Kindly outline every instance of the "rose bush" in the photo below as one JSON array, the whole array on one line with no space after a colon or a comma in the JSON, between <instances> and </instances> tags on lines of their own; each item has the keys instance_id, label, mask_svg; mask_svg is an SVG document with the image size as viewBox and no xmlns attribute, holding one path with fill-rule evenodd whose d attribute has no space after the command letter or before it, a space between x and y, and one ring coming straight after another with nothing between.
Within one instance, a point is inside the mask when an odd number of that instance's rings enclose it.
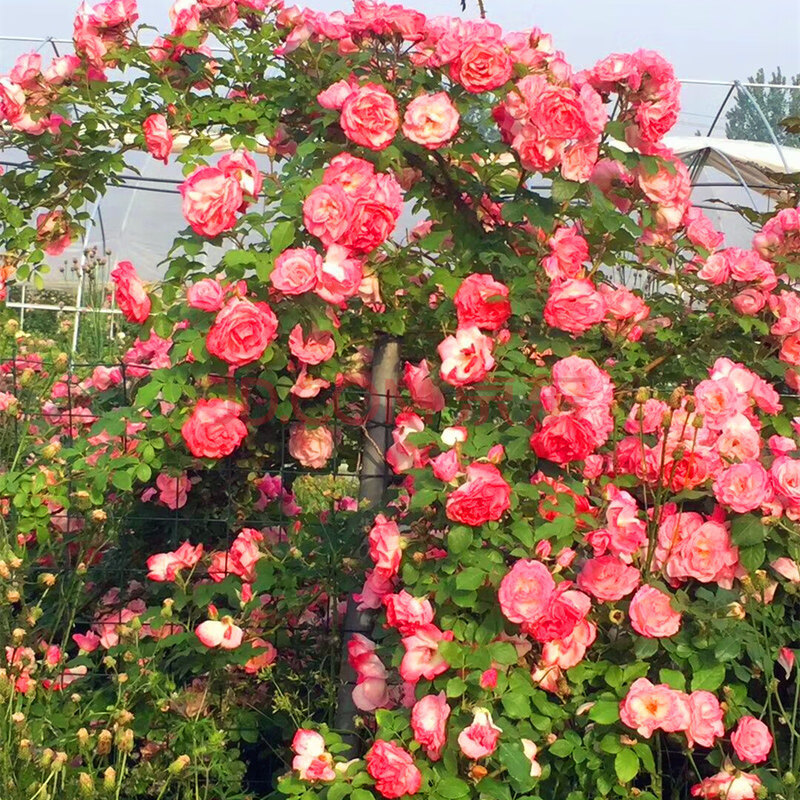
<instances>
[{"instance_id":1,"label":"rose bush","mask_svg":"<svg viewBox=\"0 0 800 800\"><path fill-rule=\"evenodd\" d=\"M45 363L38 344L8 327L13 342L0 369L0 410L9 468L1 474L3 627L8 646L0 691L6 707L2 761L7 796L196 797L235 798L272 791L254 777L264 766L246 743L273 745L281 795L336 800L421 794L443 800L471 797L795 797L800 754L796 665L800 502L797 209L785 207L755 234L752 250L732 249L691 201L689 171L661 141L678 117L678 86L671 65L651 50L615 54L578 73L539 29L507 34L490 22L426 17L405 8L358 1L351 13L324 14L260 0L178 0L169 11L172 28L146 47L138 36L135 0L81 7L75 22L75 55L45 67L30 53L0 82L4 141L30 160L0 176L0 231L7 259L1 283L36 277L46 254L61 253L88 220L82 206L114 183L133 147L185 165L179 206L187 224L168 253L165 280L148 287L125 259L113 270L116 302L135 332L116 363L79 375L59 353ZM352 496L326 491L316 505L299 501L300 473L355 459L370 388L370 350L377 334L399 337L405 364L387 462L397 477L384 509L361 509ZM331 729L341 646L354 678L356 753ZM343 604L351 590L373 627L339 641ZM179 134L190 134L179 156L171 153ZM207 161L223 140L233 151ZM109 567L138 566L136 576Z\"/></svg>"}]
</instances>

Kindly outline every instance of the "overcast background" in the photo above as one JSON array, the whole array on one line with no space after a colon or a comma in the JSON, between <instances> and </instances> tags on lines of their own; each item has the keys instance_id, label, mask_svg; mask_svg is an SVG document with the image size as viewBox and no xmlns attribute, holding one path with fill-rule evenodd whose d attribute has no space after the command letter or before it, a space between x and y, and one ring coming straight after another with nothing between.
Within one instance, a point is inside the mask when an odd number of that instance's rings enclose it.
<instances>
[{"instance_id":1,"label":"overcast background","mask_svg":"<svg viewBox=\"0 0 800 800\"><path fill-rule=\"evenodd\" d=\"M720 81L743 80L763 66L768 74L778 65L789 76L800 72L800 2L796 0L605 0L485 0L488 17L510 32L536 26L553 36L555 44L576 69L587 67L609 53L630 51L642 47L659 51L673 63L680 79ZM114 188L102 205L107 244L113 249L115 258L131 258L148 277L157 274L156 265L166 252L174 232L182 226L179 196ZM49 58L53 47L42 39L70 39L76 4L73 0L0 0L0 37L37 37L39 42L0 41L0 73L7 72L18 54L37 48ZM681 117L673 133L684 135L706 133L728 90L727 86L683 85ZM459 0L406 0L405 4L430 15L445 14L477 17L477 0L468 0L467 12L461 13ZM138 0L141 21L166 29L171 0ZM716 224L728 234L728 244L746 244L751 234L731 213L708 212ZM136 160L147 176L180 176L172 162L167 168L146 157ZM712 192L733 202L747 203L746 195L734 190L695 190L695 202L706 201ZM321 10L350 9L347 0L311 0L310 5ZM724 136L724 115L713 133ZM57 43L60 52L70 52L70 45ZM704 179L715 179L713 173L705 172Z\"/></svg>"}]
</instances>

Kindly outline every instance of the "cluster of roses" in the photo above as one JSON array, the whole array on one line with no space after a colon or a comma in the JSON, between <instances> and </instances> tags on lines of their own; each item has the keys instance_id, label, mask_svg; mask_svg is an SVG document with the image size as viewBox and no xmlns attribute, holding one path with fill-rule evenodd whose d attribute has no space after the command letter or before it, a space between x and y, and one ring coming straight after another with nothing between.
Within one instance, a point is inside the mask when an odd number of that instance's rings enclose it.
<instances>
[{"instance_id":1,"label":"cluster of roses","mask_svg":"<svg viewBox=\"0 0 800 800\"><path fill-rule=\"evenodd\" d=\"M60 646L42 641L34 648L21 644L22 638L18 635L25 632L19 629L14 632L15 644L5 646L5 666L0 668L0 686L11 686L13 692L30 697L35 693L37 686L41 686L45 691L61 691L87 674L88 668L84 665L65 665L65 656ZM17 711L12 717L22 722L24 715ZM36 676L43 673L41 680Z\"/></svg>"},{"instance_id":2,"label":"cluster of roses","mask_svg":"<svg viewBox=\"0 0 800 800\"><path fill-rule=\"evenodd\" d=\"M697 690L688 694L664 684L653 685L647 678L639 678L631 686L620 706L620 720L627 726L634 729L643 737L650 738L657 729L670 733L681 732L685 734L689 746L714 747L717 740L725 735L724 712L717 698L709 691ZM761 796L761 780L755 775L731 768L722 770L714 776L702 780L692 788L692 795L712 800L733 797L749 800ZM773 745L773 737L765 723L749 715L740 717L730 739L736 757L745 765L762 763L767 760Z\"/></svg>"},{"instance_id":3,"label":"cluster of roses","mask_svg":"<svg viewBox=\"0 0 800 800\"><path fill-rule=\"evenodd\" d=\"M313 250L291 251L293 255L305 255L309 263L304 268L293 263L276 262L276 275L271 279L278 290L293 295L313 290L329 303L340 305L358 292L364 279L362 257L370 253L386 241L394 230L403 206L403 191L392 174L377 172L371 162L342 153L333 158L323 174L323 183L312 190L303 203L303 219L306 230L327 248L324 260ZM362 293L369 296L370 289L364 286Z\"/></svg>"}]
</instances>

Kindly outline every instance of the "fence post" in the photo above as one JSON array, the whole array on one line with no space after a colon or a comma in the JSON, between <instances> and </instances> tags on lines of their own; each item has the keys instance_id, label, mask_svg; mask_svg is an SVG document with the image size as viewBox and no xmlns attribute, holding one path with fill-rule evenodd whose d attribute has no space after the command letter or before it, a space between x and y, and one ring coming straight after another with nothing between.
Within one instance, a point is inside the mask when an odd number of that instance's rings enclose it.
<instances>
[{"instance_id":1,"label":"fence post","mask_svg":"<svg viewBox=\"0 0 800 800\"><path fill-rule=\"evenodd\" d=\"M371 373L359 485L359 499L370 507L378 507L382 501L388 481L388 469L385 458L391 437L394 419L394 410L399 378L399 341L386 334L379 334L375 342ZM356 602L351 594L348 598L342 634L342 649L340 675L334 726L350 749L348 757L356 757L359 738L355 731L354 720L358 712L351 697L357 676L348 663L347 652L348 643L354 634L370 635L374 624L374 613L370 611L358 611Z\"/></svg>"}]
</instances>

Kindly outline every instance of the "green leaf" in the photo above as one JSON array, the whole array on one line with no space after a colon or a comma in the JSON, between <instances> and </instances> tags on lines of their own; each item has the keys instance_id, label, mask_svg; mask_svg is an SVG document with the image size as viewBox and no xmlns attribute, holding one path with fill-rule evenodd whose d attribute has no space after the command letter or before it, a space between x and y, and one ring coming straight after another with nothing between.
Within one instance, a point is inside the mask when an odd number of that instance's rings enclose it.
<instances>
[{"instance_id":1,"label":"green leaf","mask_svg":"<svg viewBox=\"0 0 800 800\"><path fill-rule=\"evenodd\" d=\"M629 749L622 749L615 757L614 766L618 779L623 783L628 783L639 773L639 758L633 750Z\"/></svg>"},{"instance_id":2,"label":"green leaf","mask_svg":"<svg viewBox=\"0 0 800 800\"><path fill-rule=\"evenodd\" d=\"M529 717L531 713L530 701L528 697L518 692L506 693L502 698L502 704L505 712L509 717L517 719L523 719Z\"/></svg>"},{"instance_id":3,"label":"green leaf","mask_svg":"<svg viewBox=\"0 0 800 800\"><path fill-rule=\"evenodd\" d=\"M115 487L123 491L130 491L132 488L132 477L130 473L123 471L115 471L112 476L111 481Z\"/></svg>"},{"instance_id":4,"label":"green leaf","mask_svg":"<svg viewBox=\"0 0 800 800\"><path fill-rule=\"evenodd\" d=\"M467 526L458 526L453 528L449 531L447 539L448 545L448 549L452 554L457 555L463 553L470 547L473 537L472 531Z\"/></svg>"},{"instance_id":5,"label":"green leaf","mask_svg":"<svg viewBox=\"0 0 800 800\"><path fill-rule=\"evenodd\" d=\"M764 541L766 533L766 529L761 520L761 518L751 514L738 516L734 519L731 525L731 537L734 544L740 547L746 547L758 544Z\"/></svg>"},{"instance_id":6,"label":"green leaf","mask_svg":"<svg viewBox=\"0 0 800 800\"><path fill-rule=\"evenodd\" d=\"M469 794L470 790L469 786L466 782L455 777L448 776L441 779L436 785L435 789L436 793L446 798L456 798L463 797Z\"/></svg>"},{"instance_id":7,"label":"green leaf","mask_svg":"<svg viewBox=\"0 0 800 800\"><path fill-rule=\"evenodd\" d=\"M458 677L454 677L449 679L446 686L446 694L448 698L454 698L462 696L466 689L466 682L462 679Z\"/></svg>"},{"instance_id":8,"label":"green leaf","mask_svg":"<svg viewBox=\"0 0 800 800\"><path fill-rule=\"evenodd\" d=\"M619 720L619 704L615 701L600 700L595 703L589 711L588 717L594 721L601 724L611 724Z\"/></svg>"},{"instance_id":9,"label":"green leaf","mask_svg":"<svg viewBox=\"0 0 800 800\"><path fill-rule=\"evenodd\" d=\"M326 800L343 800L343 798L350 794L351 787L348 783L344 782L335 783L328 788Z\"/></svg>"},{"instance_id":10,"label":"green leaf","mask_svg":"<svg viewBox=\"0 0 800 800\"><path fill-rule=\"evenodd\" d=\"M476 590L483 584L486 578L486 574L481 570L475 567L469 567L460 572L456 577L456 588L464 590Z\"/></svg>"},{"instance_id":11,"label":"green leaf","mask_svg":"<svg viewBox=\"0 0 800 800\"><path fill-rule=\"evenodd\" d=\"M270 237L270 248L277 253L281 252L291 245L294 241L296 233L296 228L294 220L284 220L275 224Z\"/></svg>"},{"instance_id":12,"label":"green leaf","mask_svg":"<svg viewBox=\"0 0 800 800\"><path fill-rule=\"evenodd\" d=\"M694 671L692 679L692 691L703 690L713 692L724 682L726 674L726 667L721 664L714 664Z\"/></svg>"},{"instance_id":13,"label":"green leaf","mask_svg":"<svg viewBox=\"0 0 800 800\"><path fill-rule=\"evenodd\" d=\"M674 689L681 691L685 691L686 680L684 674L676 670L666 669L661 669L659 673L659 680Z\"/></svg>"},{"instance_id":14,"label":"green leaf","mask_svg":"<svg viewBox=\"0 0 800 800\"><path fill-rule=\"evenodd\" d=\"M735 636L726 636L719 641L714 651L714 655L717 660L722 662L732 660L738 657L741 651L742 643L740 639Z\"/></svg>"},{"instance_id":15,"label":"green leaf","mask_svg":"<svg viewBox=\"0 0 800 800\"><path fill-rule=\"evenodd\" d=\"M548 752L559 758L563 758L568 756L572 753L574 746L572 742L562 738L555 741L549 748Z\"/></svg>"},{"instance_id":16,"label":"green leaf","mask_svg":"<svg viewBox=\"0 0 800 800\"><path fill-rule=\"evenodd\" d=\"M741 547L739 550L740 561L743 567L749 572L753 572L762 566L766 557L766 549L764 545L760 543L747 547Z\"/></svg>"}]
</instances>

